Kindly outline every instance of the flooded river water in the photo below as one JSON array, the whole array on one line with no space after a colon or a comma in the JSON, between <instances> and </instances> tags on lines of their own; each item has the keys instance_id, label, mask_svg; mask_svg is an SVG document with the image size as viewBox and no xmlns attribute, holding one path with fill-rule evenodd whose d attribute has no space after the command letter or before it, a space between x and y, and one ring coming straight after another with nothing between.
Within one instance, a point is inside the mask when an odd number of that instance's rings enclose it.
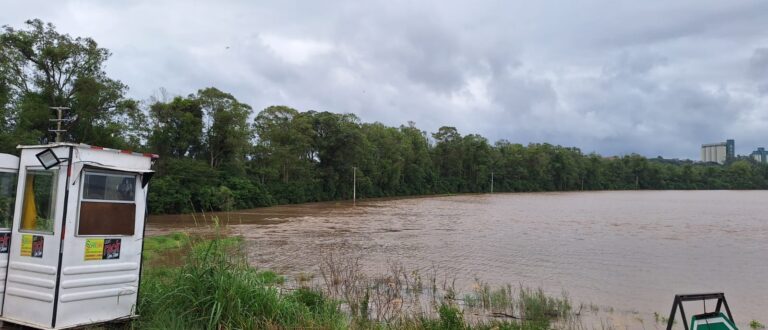
<instances>
[{"instance_id":1,"label":"flooded river water","mask_svg":"<svg viewBox=\"0 0 768 330\"><path fill-rule=\"evenodd\" d=\"M330 251L361 257L366 269L371 272L383 271L388 260L397 260L410 269L426 269L436 265L442 272L456 278L461 290L469 288L475 278L494 284L524 284L558 294L565 289L574 302L592 303L635 315L668 314L675 293L725 292L736 320L743 328L752 319L768 322L768 191L623 191L617 192L534 193L453 196L363 201L353 205L347 202L283 206L233 212L218 216L229 221L228 233L244 236L249 257L253 265L287 274L316 272L319 256ZM152 216L148 234L194 229L195 223L191 216ZM702 303L694 303L691 310L702 310ZM197 227L203 221L198 214Z\"/></svg>"}]
</instances>

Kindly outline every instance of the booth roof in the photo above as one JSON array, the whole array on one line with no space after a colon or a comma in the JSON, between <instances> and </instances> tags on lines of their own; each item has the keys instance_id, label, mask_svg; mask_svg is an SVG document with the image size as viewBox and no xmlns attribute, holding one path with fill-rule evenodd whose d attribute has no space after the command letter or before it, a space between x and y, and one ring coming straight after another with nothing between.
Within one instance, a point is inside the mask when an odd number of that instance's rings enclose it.
<instances>
[{"instance_id":1,"label":"booth roof","mask_svg":"<svg viewBox=\"0 0 768 330\"><path fill-rule=\"evenodd\" d=\"M97 146L93 146L86 144L80 143L60 142L43 145L20 145L16 147L19 149L39 149L61 147L73 147L113 152L138 156L148 157L154 159L158 159L160 155L149 153L141 153L135 152L128 150L124 150L108 148Z\"/></svg>"},{"instance_id":2,"label":"booth roof","mask_svg":"<svg viewBox=\"0 0 768 330\"><path fill-rule=\"evenodd\" d=\"M18 169L19 159L17 156L8 154L0 154L0 168L9 169Z\"/></svg>"}]
</instances>

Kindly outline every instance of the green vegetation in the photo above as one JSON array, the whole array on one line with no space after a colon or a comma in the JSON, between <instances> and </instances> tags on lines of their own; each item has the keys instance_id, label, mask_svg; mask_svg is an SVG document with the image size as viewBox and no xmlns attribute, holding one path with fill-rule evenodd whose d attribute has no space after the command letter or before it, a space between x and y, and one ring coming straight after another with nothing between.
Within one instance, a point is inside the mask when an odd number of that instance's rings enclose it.
<instances>
[{"instance_id":1,"label":"green vegetation","mask_svg":"<svg viewBox=\"0 0 768 330\"><path fill-rule=\"evenodd\" d=\"M756 320L752 320L750 323L750 328L756 330L765 329L765 325L760 322Z\"/></svg>"},{"instance_id":2,"label":"green vegetation","mask_svg":"<svg viewBox=\"0 0 768 330\"><path fill-rule=\"evenodd\" d=\"M149 262L170 251L180 250L181 249L190 246L190 238L188 234L184 233L177 233L179 232L168 235L148 237L144 239L143 260Z\"/></svg>"},{"instance_id":3,"label":"green vegetation","mask_svg":"<svg viewBox=\"0 0 768 330\"><path fill-rule=\"evenodd\" d=\"M666 324L669 322L669 318L662 315L657 312L654 312L654 316L656 323ZM675 320L672 321L673 324L677 324L677 321Z\"/></svg>"},{"instance_id":4,"label":"green vegetation","mask_svg":"<svg viewBox=\"0 0 768 330\"><path fill-rule=\"evenodd\" d=\"M15 204L16 186L16 182L17 178L15 174L11 173L0 172L0 228L10 228L12 221Z\"/></svg>"},{"instance_id":5,"label":"green vegetation","mask_svg":"<svg viewBox=\"0 0 768 330\"><path fill-rule=\"evenodd\" d=\"M577 148L535 143L524 145L502 140L492 143L478 134L461 135L455 127L444 126L430 135L411 122L399 127L389 127L379 123L363 123L353 114L322 111L299 111L286 106L271 106L259 112L252 123L248 121L254 110L230 94L211 87L186 96L167 97L162 95L145 104L126 97L127 86L106 76L104 66L111 53L89 38L74 38L39 20L30 20L21 31L7 26L0 33L0 152L15 153L17 144L49 143L55 137L48 131L53 114L49 106L69 106L66 140L161 154L149 198L152 213L177 213L198 210L232 210L279 204L348 199L352 197L353 168L357 168L358 196L363 198L410 195L489 192L492 172L495 192L560 191L622 189L768 189L768 167L745 159L733 161L725 166L645 158L635 154L608 158L593 153L585 154Z\"/></svg>"},{"instance_id":6,"label":"green vegetation","mask_svg":"<svg viewBox=\"0 0 768 330\"><path fill-rule=\"evenodd\" d=\"M198 244L194 244L192 237L186 233L176 232L167 235L147 237L144 241L144 246L143 257L145 261L151 262L163 256L170 256L174 257L188 253L190 248L195 253L200 252L195 250L205 249L205 245ZM242 237L218 237L216 240L218 245L222 248L227 249L239 246L242 241ZM200 240L203 238L196 238Z\"/></svg>"},{"instance_id":7,"label":"green vegetation","mask_svg":"<svg viewBox=\"0 0 768 330\"><path fill-rule=\"evenodd\" d=\"M248 266L233 246L219 239L197 241L188 246L184 264L176 268L151 268L144 272L141 285L142 295L138 310L141 317L134 325L139 328L164 329L220 329L293 328L341 328L347 320L335 302L325 299L321 294L305 290L299 290L283 295L276 285L282 283L283 278L271 272L260 272ZM159 248L154 252L160 251L164 248L173 248L174 242L191 242L185 235L174 235L160 239L153 239L160 244L148 244Z\"/></svg>"},{"instance_id":8,"label":"green vegetation","mask_svg":"<svg viewBox=\"0 0 768 330\"><path fill-rule=\"evenodd\" d=\"M325 285L304 283L293 289L286 285L283 277L272 272L255 270L245 262L241 240L216 236L210 239L176 233L164 236L147 238L145 255L160 259L168 255L182 258L180 265L167 265L149 261L143 272L138 313L142 316L130 324L133 328L166 329L221 329L292 328L337 329L356 328L367 329L550 329L556 324L561 328L578 328L578 323L569 323L571 309L569 299L548 296L541 290L533 290L521 287L518 291L509 286L492 290L487 284L479 285L477 291L468 296L489 305L472 305L466 298L464 304L454 298L453 289L446 283L438 284L436 274L424 278L417 272L408 272L394 263L390 268L392 273L380 278L369 278L361 272L357 260L332 257L322 259L320 267Z\"/></svg>"}]
</instances>

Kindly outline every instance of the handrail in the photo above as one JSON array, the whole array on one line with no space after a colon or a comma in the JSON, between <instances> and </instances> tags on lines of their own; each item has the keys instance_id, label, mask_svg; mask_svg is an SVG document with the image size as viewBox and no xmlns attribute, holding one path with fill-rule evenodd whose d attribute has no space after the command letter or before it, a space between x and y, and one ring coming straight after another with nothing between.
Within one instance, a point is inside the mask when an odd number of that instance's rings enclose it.
<instances>
[{"instance_id":1,"label":"handrail","mask_svg":"<svg viewBox=\"0 0 768 330\"><path fill-rule=\"evenodd\" d=\"M730 321L735 323L732 316L730 309L723 293L707 293L703 294L680 294L676 295L673 302L673 306L668 319L667 330L672 330L677 309L680 308L680 313L683 320L683 325L685 330L689 330L689 325L688 325L684 309L682 303L688 301L700 301L717 299L717 304L715 309L715 313L719 313L722 307L724 306L728 317Z\"/></svg>"}]
</instances>

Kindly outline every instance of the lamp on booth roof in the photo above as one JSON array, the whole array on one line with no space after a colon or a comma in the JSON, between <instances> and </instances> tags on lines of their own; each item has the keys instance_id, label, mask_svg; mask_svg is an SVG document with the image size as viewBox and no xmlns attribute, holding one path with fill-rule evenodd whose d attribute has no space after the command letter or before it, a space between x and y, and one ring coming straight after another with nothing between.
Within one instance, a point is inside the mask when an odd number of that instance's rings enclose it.
<instances>
[{"instance_id":1,"label":"lamp on booth roof","mask_svg":"<svg viewBox=\"0 0 768 330\"><path fill-rule=\"evenodd\" d=\"M46 170L51 168L59 164L60 164L61 160L55 154L52 149L49 148L35 155L41 164Z\"/></svg>"}]
</instances>

